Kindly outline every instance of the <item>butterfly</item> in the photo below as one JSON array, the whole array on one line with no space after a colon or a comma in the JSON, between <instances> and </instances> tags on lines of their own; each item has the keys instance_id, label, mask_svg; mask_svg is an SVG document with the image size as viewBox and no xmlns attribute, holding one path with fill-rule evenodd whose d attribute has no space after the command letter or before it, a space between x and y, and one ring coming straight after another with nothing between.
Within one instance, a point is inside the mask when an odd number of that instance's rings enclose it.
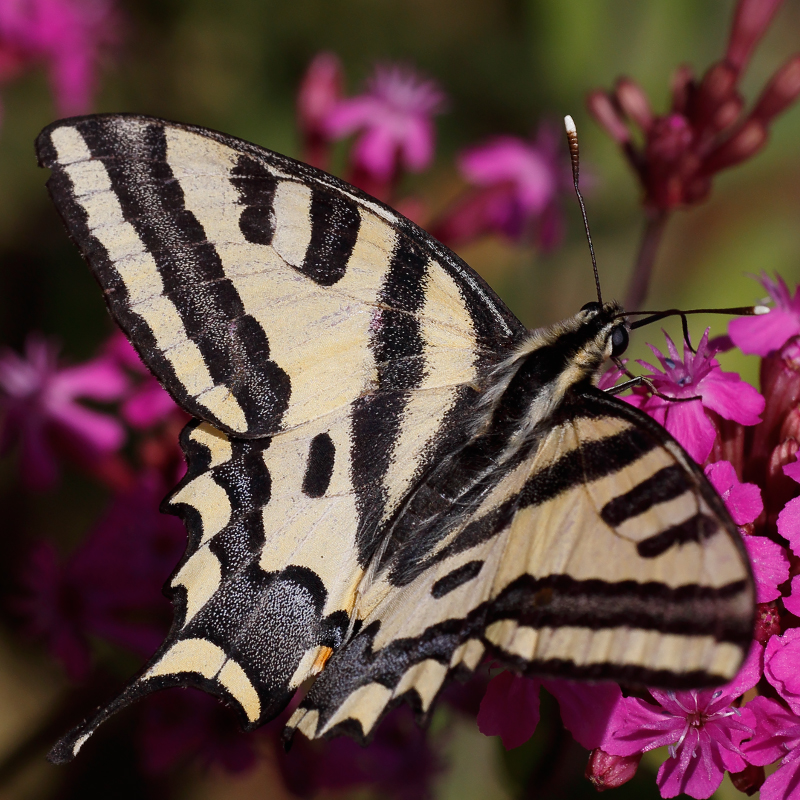
<instances>
[{"instance_id":1,"label":"butterfly","mask_svg":"<svg viewBox=\"0 0 800 800\"><path fill-rule=\"evenodd\" d=\"M626 349L630 324L617 303L590 302L572 317L549 327L528 331L479 276L452 252L395 211L328 174L246 142L206 129L136 115L99 115L58 121L36 140L39 162L52 171L47 186L69 232L99 282L112 315L175 401L194 417L180 436L189 470L162 508L184 519L188 548L164 589L174 604L174 623L162 646L119 696L66 735L51 751L51 761L68 761L108 716L151 691L172 686L199 686L233 707L248 730L278 715L300 687L315 679L286 727L314 739L346 733L366 742L387 710L406 699L424 719L447 678L472 674L486 653L520 673L678 688L719 684L734 677L752 638L754 581L737 528L700 470L666 431L646 415L596 386L602 363Z\"/></svg>"}]
</instances>

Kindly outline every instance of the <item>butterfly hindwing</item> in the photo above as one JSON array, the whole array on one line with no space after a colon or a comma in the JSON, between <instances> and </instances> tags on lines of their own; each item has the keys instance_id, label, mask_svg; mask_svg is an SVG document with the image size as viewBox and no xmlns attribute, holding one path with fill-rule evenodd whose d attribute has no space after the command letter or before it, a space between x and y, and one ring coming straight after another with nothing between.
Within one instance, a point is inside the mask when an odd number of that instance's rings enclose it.
<instances>
[{"instance_id":1,"label":"butterfly hindwing","mask_svg":"<svg viewBox=\"0 0 800 800\"><path fill-rule=\"evenodd\" d=\"M312 738L345 732L366 740L385 711L404 697L424 716L450 672L469 674L486 650L515 670L526 674L626 682L652 686L697 687L732 679L752 638L754 593L750 571L738 530L697 466L660 426L632 407L593 389L566 399L543 436L537 438L526 458L501 474L474 511L462 516L455 508L440 513L462 519L453 526L440 519L435 525L449 533L426 551L409 540L407 558L400 549L358 605L364 614L363 627L348 645L334 655L289 724L289 735L296 727Z\"/></svg>"}]
</instances>

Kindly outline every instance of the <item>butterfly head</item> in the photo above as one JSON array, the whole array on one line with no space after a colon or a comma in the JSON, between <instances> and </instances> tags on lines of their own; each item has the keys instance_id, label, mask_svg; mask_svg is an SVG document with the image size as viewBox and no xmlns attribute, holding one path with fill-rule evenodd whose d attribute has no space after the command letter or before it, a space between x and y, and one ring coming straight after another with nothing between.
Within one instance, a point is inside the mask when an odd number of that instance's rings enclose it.
<instances>
[{"instance_id":1,"label":"butterfly head","mask_svg":"<svg viewBox=\"0 0 800 800\"><path fill-rule=\"evenodd\" d=\"M608 358L618 358L626 351L629 341L629 325L620 306L615 301L603 303L593 301L584 305L576 317L579 327L587 332L585 347L588 355L593 354L598 365Z\"/></svg>"}]
</instances>

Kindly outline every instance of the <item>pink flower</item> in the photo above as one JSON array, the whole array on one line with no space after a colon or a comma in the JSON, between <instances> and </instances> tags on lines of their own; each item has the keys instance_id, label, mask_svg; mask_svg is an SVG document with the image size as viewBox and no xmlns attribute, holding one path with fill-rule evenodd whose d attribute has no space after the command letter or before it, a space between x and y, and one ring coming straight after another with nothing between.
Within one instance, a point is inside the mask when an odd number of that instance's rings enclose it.
<instances>
[{"instance_id":1,"label":"pink flower","mask_svg":"<svg viewBox=\"0 0 800 800\"><path fill-rule=\"evenodd\" d=\"M736 318L729 323L729 334L735 345L744 353L765 356L772 351L780 349L788 339L800 333L800 287L796 288L794 296L791 296L789 288L781 276L777 275L773 282L765 272L761 273L759 280L775 304L770 313L757 316Z\"/></svg>"},{"instance_id":2,"label":"pink flower","mask_svg":"<svg viewBox=\"0 0 800 800\"><path fill-rule=\"evenodd\" d=\"M800 628L788 628L782 636L773 636L766 646L764 675L775 688L796 714L800 714L800 663Z\"/></svg>"},{"instance_id":3,"label":"pink flower","mask_svg":"<svg viewBox=\"0 0 800 800\"><path fill-rule=\"evenodd\" d=\"M789 561L786 556L784 548L766 537L747 535L743 539L752 565L756 583L756 602L760 604L775 600L781 596L779 586L789 579Z\"/></svg>"},{"instance_id":4,"label":"pink flower","mask_svg":"<svg viewBox=\"0 0 800 800\"><path fill-rule=\"evenodd\" d=\"M706 476L722 498L735 523L739 526L754 522L763 510L763 505L760 488L756 484L740 482L732 464L727 461L720 461L706 466L704 471Z\"/></svg>"},{"instance_id":5,"label":"pink flower","mask_svg":"<svg viewBox=\"0 0 800 800\"><path fill-rule=\"evenodd\" d=\"M545 680L529 678L505 671L495 677L489 684L480 706L477 719L479 729L485 736L499 735L506 749L512 749L521 745L532 736L539 721L539 691L542 686L558 700L562 721L578 743L590 750L598 746L604 739L608 722L622 696L620 689L616 684L606 683L591 685L563 680Z\"/></svg>"},{"instance_id":6,"label":"pink flower","mask_svg":"<svg viewBox=\"0 0 800 800\"><path fill-rule=\"evenodd\" d=\"M82 114L89 110L96 83L95 75L102 51L116 39L115 10L110 0L7 0L0 4L0 52L7 63L11 58L21 65L36 62L44 62L47 67L51 84L61 115Z\"/></svg>"},{"instance_id":7,"label":"pink flower","mask_svg":"<svg viewBox=\"0 0 800 800\"><path fill-rule=\"evenodd\" d=\"M763 696L757 696L745 705L743 711L750 711L756 720L754 737L742 745L742 751L749 762L756 765L765 766L780 759L780 767L768 777L761 787L759 797L763 800L789 800L796 797L800 780L800 718L777 701Z\"/></svg>"},{"instance_id":8,"label":"pink flower","mask_svg":"<svg viewBox=\"0 0 800 800\"><path fill-rule=\"evenodd\" d=\"M754 425L760 421L759 416L764 409L765 400L754 388L745 382L735 373L723 372L708 345L708 328L693 354L685 344L683 359L670 337L665 333L670 356L664 356L655 346L649 345L663 367L663 372L644 361L637 362L650 370L650 380L658 392L680 402L673 402L654 395L649 397L636 393L623 399L641 408L666 428L698 463L703 463L710 454L717 432L715 426L706 409L744 425Z\"/></svg>"},{"instance_id":9,"label":"pink flower","mask_svg":"<svg viewBox=\"0 0 800 800\"><path fill-rule=\"evenodd\" d=\"M549 126L542 126L534 142L506 135L497 137L463 152L459 159L459 168L466 180L476 188L433 226L433 234L449 245L471 241L490 232L498 232L512 239L535 238L542 249L552 249L561 239L562 223L558 200L562 192L569 187L568 172L562 156L561 141Z\"/></svg>"},{"instance_id":10,"label":"pink flower","mask_svg":"<svg viewBox=\"0 0 800 800\"><path fill-rule=\"evenodd\" d=\"M487 688L477 716L478 729L486 736L499 735L506 750L513 749L523 744L533 735L540 718L539 705L539 694L541 681L524 677L505 670L491 680Z\"/></svg>"},{"instance_id":11,"label":"pink flower","mask_svg":"<svg viewBox=\"0 0 800 800\"><path fill-rule=\"evenodd\" d=\"M732 706L732 702L757 683L761 673L762 648L755 643L744 665L734 681L716 690L669 692L651 689L650 693L659 705L654 705L638 698L625 698L619 703L609 724L609 732L602 746L604 751L613 755L629 756L664 746L669 746L670 756L661 766L657 778L662 797L673 797L682 792L696 798L709 798L721 783L724 771L739 772L746 767L740 748L741 741L754 734L755 718L752 712Z\"/></svg>"},{"instance_id":12,"label":"pink flower","mask_svg":"<svg viewBox=\"0 0 800 800\"><path fill-rule=\"evenodd\" d=\"M783 600L784 606L790 613L800 617L800 576L796 576L792 578L790 593L789 597L784 597Z\"/></svg>"},{"instance_id":13,"label":"pink flower","mask_svg":"<svg viewBox=\"0 0 800 800\"><path fill-rule=\"evenodd\" d=\"M7 450L16 442L20 442L22 479L35 488L47 488L56 482L58 475L56 452L65 452L86 461L117 450L126 438L123 426L111 416L89 409L77 402L81 398L105 402L117 399L125 392L127 381L123 373L110 359L103 357L72 367L59 367L57 363L58 346L35 333L27 338L24 358L9 349L0 352L0 452Z\"/></svg>"},{"instance_id":14,"label":"pink flower","mask_svg":"<svg viewBox=\"0 0 800 800\"><path fill-rule=\"evenodd\" d=\"M328 168L330 144L328 140L326 122L341 97L343 79L341 62L335 54L328 52L323 52L316 55L309 65L299 87L296 104L297 122L303 141L303 161L324 170Z\"/></svg>"},{"instance_id":15,"label":"pink flower","mask_svg":"<svg viewBox=\"0 0 800 800\"><path fill-rule=\"evenodd\" d=\"M735 523L741 526L754 522L763 510L760 488L754 484L740 482L732 464L726 461L718 461L705 467L705 474L724 501ZM744 535L744 540L755 574L757 590L757 603L763 603L777 599L781 594L778 586L789 578L789 562L782 547L768 538L761 536Z\"/></svg>"},{"instance_id":16,"label":"pink flower","mask_svg":"<svg viewBox=\"0 0 800 800\"><path fill-rule=\"evenodd\" d=\"M777 521L777 529L779 534L788 541L792 552L796 555L800 555L800 496L788 501L778 516ZM796 481L800 482L800 461L795 460L783 467L783 473Z\"/></svg>"},{"instance_id":17,"label":"pink flower","mask_svg":"<svg viewBox=\"0 0 800 800\"><path fill-rule=\"evenodd\" d=\"M445 96L436 83L422 78L411 69L397 65L379 65L369 81L364 94L338 102L327 116L325 127L329 136L336 139L361 131L353 152L353 159L357 169L363 170L379 181L389 182L395 177L399 164L410 171L418 172L428 167L433 158L435 134L431 118L443 110Z\"/></svg>"},{"instance_id":18,"label":"pink flower","mask_svg":"<svg viewBox=\"0 0 800 800\"><path fill-rule=\"evenodd\" d=\"M141 429L150 428L176 412L182 413L175 402L144 364L124 334L118 331L113 334L106 344L104 352L121 366L128 369L139 377L139 382L132 386L120 408L123 419L134 428Z\"/></svg>"}]
</instances>

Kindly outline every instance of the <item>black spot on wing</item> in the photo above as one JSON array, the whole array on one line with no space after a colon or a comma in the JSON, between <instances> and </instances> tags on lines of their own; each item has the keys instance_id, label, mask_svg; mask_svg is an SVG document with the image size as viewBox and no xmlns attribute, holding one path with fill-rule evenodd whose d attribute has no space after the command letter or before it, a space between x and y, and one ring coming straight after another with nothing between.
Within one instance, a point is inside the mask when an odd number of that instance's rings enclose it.
<instances>
[{"instance_id":1,"label":"black spot on wing","mask_svg":"<svg viewBox=\"0 0 800 800\"><path fill-rule=\"evenodd\" d=\"M674 546L692 542L698 543L706 540L722 530L717 520L703 513L698 513L684 522L667 529L638 543L637 552L644 558L656 558Z\"/></svg>"},{"instance_id":2,"label":"black spot on wing","mask_svg":"<svg viewBox=\"0 0 800 800\"><path fill-rule=\"evenodd\" d=\"M316 498L324 495L329 485L333 472L335 460L335 446L329 433L320 433L311 440L305 474L303 479L302 490L307 496Z\"/></svg>"},{"instance_id":3,"label":"black spot on wing","mask_svg":"<svg viewBox=\"0 0 800 800\"><path fill-rule=\"evenodd\" d=\"M310 210L311 234L309 245L300 270L314 281L324 286L330 286L338 282L344 276L347 265L357 240L361 221L357 205L347 197L316 188L312 193Z\"/></svg>"},{"instance_id":4,"label":"black spot on wing","mask_svg":"<svg viewBox=\"0 0 800 800\"><path fill-rule=\"evenodd\" d=\"M692 484L688 478L686 470L680 465L676 464L662 469L627 492L608 502L601 511L601 517L609 525L616 526L631 518L638 516L656 505L676 498L692 489Z\"/></svg>"},{"instance_id":5,"label":"black spot on wing","mask_svg":"<svg viewBox=\"0 0 800 800\"><path fill-rule=\"evenodd\" d=\"M326 596L325 588L317 575L307 568L291 566L278 573L266 573L254 562L224 583L182 631L179 638L204 638L219 646L241 665L258 692L261 702L261 721L266 721L283 709L293 693L288 684L304 652L319 643L321 615Z\"/></svg>"},{"instance_id":6,"label":"black spot on wing","mask_svg":"<svg viewBox=\"0 0 800 800\"><path fill-rule=\"evenodd\" d=\"M227 386L242 408L251 435L277 429L290 397L289 376L269 358L269 344L262 328L246 314L236 289L226 275L219 256L196 217L185 206L183 191L168 163L164 124L122 126L111 121L91 121L78 126L93 156L104 163L126 220L133 226L142 243L154 259L163 283L163 293L174 303L189 339L197 345L214 384ZM181 374L177 376L139 316L132 312L124 285L118 278L111 283L115 293L107 295L112 310L145 359L180 403L195 415L209 420L225 429L226 425L186 393ZM97 277L105 286L108 276L96 270Z\"/></svg>"},{"instance_id":7,"label":"black spot on wing","mask_svg":"<svg viewBox=\"0 0 800 800\"><path fill-rule=\"evenodd\" d=\"M438 600L461 586L477 577L481 571L484 561L471 561L455 569L435 582L431 588L431 595Z\"/></svg>"},{"instance_id":8,"label":"black spot on wing","mask_svg":"<svg viewBox=\"0 0 800 800\"><path fill-rule=\"evenodd\" d=\"M271 245L275 230L275 218L273 206L275 192L277 185L277 179L260 161L241 155L231 173L231 182L239 192L241 203L244 207L240 215L239 226L242 234L248 242L259 245Z\"/></svg>"}]
</instances>

